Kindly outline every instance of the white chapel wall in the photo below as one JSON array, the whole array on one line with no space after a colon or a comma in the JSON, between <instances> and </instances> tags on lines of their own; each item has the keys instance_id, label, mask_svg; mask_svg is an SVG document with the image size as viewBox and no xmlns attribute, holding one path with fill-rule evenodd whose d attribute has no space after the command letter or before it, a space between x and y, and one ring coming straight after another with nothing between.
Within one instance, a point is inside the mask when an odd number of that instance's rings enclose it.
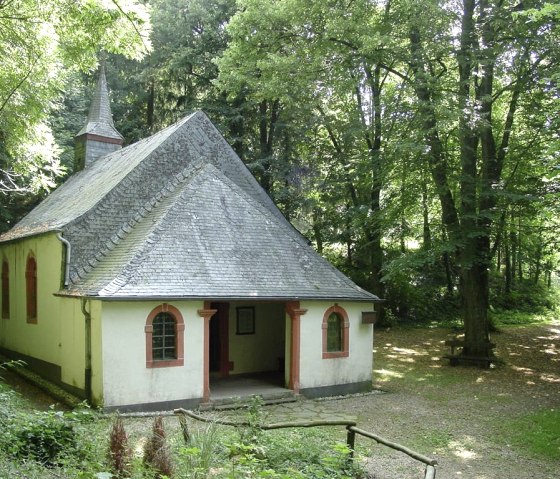
<instances>
[{"instance_id":1,"label":"white chapel wall","mask_svg":"<svg viewBox=\"0 0 560 479\"><path fill-rule=\"evenodd\" d=\"M361 323L362 311L373 311L372 303L354 302L338 302L337 304L347 312L350 324L349 331L349 357L322 359L322 329L323 317L328 308L333 306L334 302L312 301L302 301L299 307L308 311L301 316L300 337L301 346L300 367L300 388L305 389L365 382L372 380L373 341L373 325Z\"/></svg>"},{"instance_id":2,"label":"white chapel wall","mask_svg":"<svg viewBox=\"0 0 560 479\"><path fill-rule=\"evenodd\" d=\"M203 394L204 320L196 312L204 306L203 301L170 301L167 303L181 311L185 325L184 336L184 366L153 368L146 368L146 351L145 326L147 318L151 311L163 303L154 301L104 301L102 308L102 324L101 328L103 383L103 406L109 407L201 398Z\"/></svg>"}]
</instances>

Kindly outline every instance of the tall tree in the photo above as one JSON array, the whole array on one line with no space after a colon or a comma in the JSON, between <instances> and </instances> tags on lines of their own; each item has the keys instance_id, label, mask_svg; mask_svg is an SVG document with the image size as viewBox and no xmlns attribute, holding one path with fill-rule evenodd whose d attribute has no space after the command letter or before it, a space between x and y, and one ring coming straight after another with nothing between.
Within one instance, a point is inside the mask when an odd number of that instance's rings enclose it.
<instances>
[{"instance_id":1,"label":"tall tree","mask_svg":"<svg viewBox=\"0 0 560 479\"><path fill-rule=\"evenodd\" d=\"M36 190L53 186L53 179L60 171L57 148L51 133L47 118L58 107L70 73L77 70L87 71L93 68L97 61L97 53L101 50L121 53L132 58L140 58L149 48L149 20L146 9L134 0L79 0L22 0L18 1L0 0L0 136L0 153L2 157L0 176L0 190Z\"/></svg>"}]
</instances>

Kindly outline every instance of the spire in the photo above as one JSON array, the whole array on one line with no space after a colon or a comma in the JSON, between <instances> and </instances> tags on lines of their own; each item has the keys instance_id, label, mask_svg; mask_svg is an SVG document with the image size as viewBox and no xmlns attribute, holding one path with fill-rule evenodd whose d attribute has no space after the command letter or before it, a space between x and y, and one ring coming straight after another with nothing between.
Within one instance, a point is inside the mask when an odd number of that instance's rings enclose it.
<instances>
[{"instance_id":1,"label":"spire","mask_svg":"<svg viewBox=\"0 0 560 479\"><path fill-rule=\"evenodd\" d=\"M110 102L106 78L104 61L100 61L98 81L90 107L87 122L75 137L76 148L75 149L75 172L91 165L98 158L121 148L123 141L123 137L115 128L110 106Z\"/></svg>"}]
</instances>

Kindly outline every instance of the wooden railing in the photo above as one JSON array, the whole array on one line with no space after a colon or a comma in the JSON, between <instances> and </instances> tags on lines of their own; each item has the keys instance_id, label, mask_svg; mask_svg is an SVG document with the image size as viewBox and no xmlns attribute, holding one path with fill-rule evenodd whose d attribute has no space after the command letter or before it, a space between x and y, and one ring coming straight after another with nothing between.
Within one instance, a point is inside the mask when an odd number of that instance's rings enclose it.
<instances>
[{"instance_id":1,"label":"wooden railing","mask_svg":"<svg viewBox=\"0 0 560 479\"><path fill-rule=\"evenodd\" d=\"M356 434L373 440L392 449L399 451L420 462L426 465L424 479L435 479L436 473L437 460L429 458L406 447L377 435L356 427L356 422L347 420L322 420L318 421L302 421L284 422L265 424L259 424L257 427L262 430L270 430L287 428L333 426L345 426L347 431L347 444L350 451L350 457L353 458L353 452L355 448ZM178 416L185 440L188 440L189 434L186 419L187 416L199 421L235 427L246 427L250 426L255 427L255 425L244 421L231 421L219 419L210 419L195 413L193 411L180 408L173 411Z\"/></svg>"}]
</instances>

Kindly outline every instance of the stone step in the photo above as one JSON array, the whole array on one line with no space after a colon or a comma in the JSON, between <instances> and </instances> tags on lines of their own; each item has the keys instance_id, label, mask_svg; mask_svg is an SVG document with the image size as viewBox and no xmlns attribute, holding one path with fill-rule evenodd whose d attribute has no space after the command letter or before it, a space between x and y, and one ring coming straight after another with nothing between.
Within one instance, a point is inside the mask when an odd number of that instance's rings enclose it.
<instances>
[{"instance_id":1,"label":"stone step","mask_svg":"<svg viewBox=\"0 0 560 479\"><path fill-rule=\"evenodd\" d=\"M291 391L287 391L285 392L273 393L243 397L234 397L211 399L210 402L200 404L198 409L201 411L237 409L246 407L251 403L251 399L255 396L261 396L264 405L272 405L295 402L298 400L297 396Z\"/></svg>"}]
</instances>

